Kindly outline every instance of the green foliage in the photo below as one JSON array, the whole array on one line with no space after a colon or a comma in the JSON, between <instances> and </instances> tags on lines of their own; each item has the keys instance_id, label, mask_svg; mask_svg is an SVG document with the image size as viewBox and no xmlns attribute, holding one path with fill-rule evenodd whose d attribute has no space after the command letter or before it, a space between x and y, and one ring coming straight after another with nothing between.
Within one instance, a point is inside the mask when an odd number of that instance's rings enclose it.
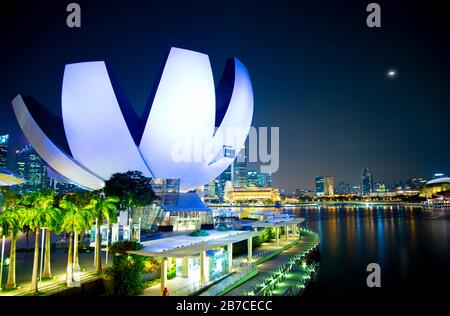
<instances>
[{"instance_id":1,"label":"green foliage","mask_svg":"<svg viewBox=\"0 0 450 316\"><path fill-rule=\"evenodd\" d=\"M176 266L173 266L172 268L168 270L167 276L167 280L168 278L169 280L175 278L176 276Z\"/></svg>"},{"instance_id":2,"label":"green foliage","mask_svg":"<svg viewBox=\"0 0 450 316\"><path fill-rule=\"evenodd\" d=\"M218 226L217 229L217 231L228 231L232 229L226 226L222 225L223 226Z\"/></svg>"},{"instance_id":3,"label":"green foliage","mask_svg":"<svg viewBox=\"0 0 450 316\"><path fill-rule=\"evenodd\" d=\"M98 225L103 225L105 218L108 223L117 223L117 205L119 202L119 198L115 196L110 196L106 197L98 192L94 192L90 194L89 204L85 206L86 210L91 213L92 216L98 220Z\"/></svg>"},{"instance_id":4,"label":"green foliage","mask_svg":"<svg viewBox=\"0 0 450 316\"><path fill-rule=\"evenodd\" d=\"M123 241L118 241L114 243L109 247L109 251L116 254L122 255L126 255L127 250L128 251L134 251L139 250L143 248L143 245L136 241L125 240Z\"/></svg>"},{"instance_id":5,"label":"green foliage","mask_svg":"<svg viewBox=\"0 0 450 316\"><path fill-rule=\"evenodd\" d=\"M108 276L113 280L114 288L114 295L123 296L132 296L140 294L147 285L143 280L143 274L145 267L145 260L143 257L135 255L128 255L125 251L139 250L144 247L137 241L117 241L110 247L110 251L116 254L113 259L113 265L108 271Z\"/></svg>"},{"instance_id":6,"label":"green foliage","mask_svg":"<svg viewBox=\"0 0 450 316\"><path fill-rule=\"evenodd\" d=\"M130 210L133 207L139 207L149 205L157 198L151 186L151 178L145 177L140 171L129 171L125 173L116 173L112 175L110 179L105 182L104 192L106 196L115 196L119 198L119 206L122 210L126 209Z\"/></svg>"},{"instance_id":7,"label":"green foliage","mask_svg":"<svg viewBox=\"0 0 450 316\"><path fill-rule=\"evenodd\" d=\"M189 236L196 237L200 237L209 236L209 233L205 230L196 230L194 231L190 233L189 232Z\"/></svg>"},{"instance_id":8,"label":"green foliage","mask_svg":"<svg viewBox=\"0 0 450 316\"><path fill-rule=\"evenodd\" d=\"M92 221L93 220L92 215L81 206L81 207L73 202L66 199L62 199L59 203L60 208L64 211L62 213L63 219L62 217L60 229L68 233L75 231L80 232L84 230L90 229Z\"/></svg>"},{"instance_id":9,"label":"green foliage","mask_svg":"<svg viewBox=\"0 0 450 316\"><path fill-rule=\"evenodd\" d=\"M255 248L259 246L263 243L268 242L273 239L275 238L275 233L273 228L272 227L268 227L263 230L263 234L256 236L252 238L252 248ZM248 249L247 240L244 240L233 244L233 255L240 255L246 253Z\"/></svg>"},{"instance_id":10,"label":"green foliage","mask_svg":"<svg viewBox=\"0 0 450 316\"><path fill-rule=\"evenodd\" d=\"M15 236L21 228L19 214L15 211L11 209L8 210L0 213L0 227L2 232L0 233L3 235L8 235L12 234Z\"/></svg>"}]
</instances>

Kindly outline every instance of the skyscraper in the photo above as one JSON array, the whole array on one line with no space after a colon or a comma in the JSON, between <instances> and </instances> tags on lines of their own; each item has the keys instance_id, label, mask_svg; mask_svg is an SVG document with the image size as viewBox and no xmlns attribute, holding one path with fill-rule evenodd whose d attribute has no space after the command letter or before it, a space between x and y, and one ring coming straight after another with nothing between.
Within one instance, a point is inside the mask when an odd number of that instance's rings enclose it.
<instances>
[{"instance_id":1,"label":"skyscraper","mask_svg":"<svg viewBox=\"0 0 450 316\"><path fill-rule=\"evenodd\" d=\"M48 188L49 184L49 179L47 175L47 166L34 150L31 145L28 145L24 148L16 152L16 173L18 177L22 178L25 182L15 188L18 193L24 194Z\"/></svg>"},{"instance_id":2,"label":"skyscraper","mask_svg":"<svg viewBox=\"0 0 450 316\"><path fill-rule=\"evenodd\" d=\"M247 185L251 186L250 185L258 187L271 187L272 181L272 177L271 173L261 172L260 172L253 170L249 170L247 173Z\"/></svg>"},{"instance_id":3,"label":"skyscraper","mask_svg":"<svg viewBox=\"0 0 450 316\"><path fill-rule=\"evenodd\" d=\"M348 183L341 181L338 186L337 185L336 193L344 195L350 194L352 190L351 189L351 185Z\"/></svg>"},{"instance_id":4,"label":"skyscraper","mask_svg":"<svg viewBox=\"0 0 450 316\"><path fill-rule=\"evenodd\" d=\"M316 177L316 194L317 196L326 195L334 195L334 178L330 176L320 176Z\"/></svg>"},{"instance_id":5,"label":"skyscraper","mask_svg":"<svg viewBox=\"0 0 450 316\"><path fill-rule=\"evenodd\" d=\"M9 135L7 134L5 135L0 135L0 168L6 169L7 156L8 152L8 145Z\"/></svg>"},{"instance_id":6,"label":"skyscraper","mask_svg":"<svg viewBox=\"0 0 450 316\"><path fill-rule=\"evenodd\" d=\"M261 187L271 187L272 185L272 173L268 172L270 173L259 172L261 173L258 173L258 186Z\"/></svg>"},{"instance_id":7,"label":"skyscraper","mask_svg":"<svg viewBox=\"0 0 450 316\"><path fill-rule=\"evenodd\" d=\"M245 145L243 145L236 158L234 162L233 163L234 170L232 171L234 172L232 182L233 180L233 186L236 187L243 187L247 186L247 175L246 154L246 150Z\"/></svg>"},{"instance_id":8,"label":"skyscraper","mask_svg":"<svg viewBox=\"0 0 450 316\"><path fill-rule=\"evenodd\" d=\"M316 195L319 196L324 195L325 191L324 190L324 177L322 176L317 176L316 179Z\"/></svg>"},{"instance_id":9,"label":"skyscraper","mask_svg":"<svg viewBox=\"0 0 450 316\"><path fill-rule=\"evenodd\" d=\"M252 186L259 187L259 172L258 172L254 170L250 170L248 171L247 172L247 184L248 186Z\"/></svg>"},{"instance_id":10,"label":"skyscraper","mask_svg":"<svg viewBox=\"0 0 450 316\"><path fill-rule=\"evenodd\" d=\"M373 180L372 175L369 170L368 168L363 168L361 172L361 195L367 195L373 192Z\"/></svg>"},{"instance_id":11,"label":"skyscraper","mask_svg":"<svg viewBox=\"0 0 450 316\"><path fill-rule=\"evenodd\" d=\"M225 184L232 181L233 169L234 171L233 165L235 164L231 164L223 173L216 178L217 182L216 183L216 194L218 195L219 199L223 199L225 187Z\"/></svg>"}]
</instances>

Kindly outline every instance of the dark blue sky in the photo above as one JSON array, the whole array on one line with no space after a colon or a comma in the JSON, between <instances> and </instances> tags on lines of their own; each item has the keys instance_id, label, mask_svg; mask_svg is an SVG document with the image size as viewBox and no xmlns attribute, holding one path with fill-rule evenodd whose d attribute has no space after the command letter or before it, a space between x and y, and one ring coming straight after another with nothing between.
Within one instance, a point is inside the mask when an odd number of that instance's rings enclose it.
<instances>
[{"instance_id":1,"label":"dark blue sky","mask_svg":"<svg viewBox=\"0 0 450 316\"><path fill-rule=\"evenodd\" d=\"M379 1L382 11L382 29L370 29L365 25L367 1L124 1L79 1L82 11L82 29L70 29L65 26L67 1L10 1L11 5L1 4L0 39L0 133L12 133L12 150L26 143L19 130L10 102L19 92L31 95L55 113L59 112L62 75L64 64L81 61L104 60L110 64L128 97L138 113L144 108L155 77L168 49L173 46L204 52L209 55L217 81L228 57L236 56L246 65L252 78L255 98L254 126L280 126L280 169L274 176L274 184L282 188L313 187L315 175L332 175L336 181L358 182L361 167L369 167L376 178L389 182L419 176L429 177L436 171L450 173L450 75L449 23L444 8L424 1ZM398 71L398 78L388 80L386 73L392 67Z\"/></svg>"}]
</instances>

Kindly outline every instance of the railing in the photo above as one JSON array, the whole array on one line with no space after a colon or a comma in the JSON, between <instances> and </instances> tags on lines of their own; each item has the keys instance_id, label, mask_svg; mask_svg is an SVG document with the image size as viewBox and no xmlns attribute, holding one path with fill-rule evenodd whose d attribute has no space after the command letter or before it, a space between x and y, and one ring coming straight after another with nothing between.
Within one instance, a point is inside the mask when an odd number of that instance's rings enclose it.
<instances>
[{"instance_id":1,"label":"railing","mask_svg":"<svg viewBox=\"0 0 450 316\"><path fill-rule=\"evenodd\" d=\"M199 295L200 296L216 296L221 293L226 289L234 284L243 278L250 273L255 270L255 268L254 264L248 264L247 266L239 270L229 277L222 282L208 289Z\"/></svg>"},{"instance_id":2,"label":"railing","mask_svg":"<svg viewBox=\"0 0 450 316\"><path fill-rule=\"evenodd\" d=\"M314 231L307 229L301 229L302 233L309 236L310 240L304 242L305 247L290 259L287 263L280 266L271 273L264 281L251 291L248 290L241 292L241 295L251 295L249 296L257 295L262 296L273 295L273 291L277 288L279 283L285 279L285 278L291 271L300 269L306 272L305 278L308 280L317 267L313 264L307 267L306 263L300 267L297 265L320 243L319 235ZM289 295L289 290L293 292L292 286L282 294L285 295ZM298 284L295 288L304 288L304 284Z\"/></svg>"},{"instance_id":3,"label":"railing","mask_svg":"<svg viewBox=\"0 0 450 316\"><path fill-rule=\"evenodd\" d=\"M174 296L187 296L191 295L196 292L200 291L203 288L208 286L212 284L218 280L228 275L228 273L227 272L223 272L219 274L218 274L213 278L215 279L208 280L210 279L204 280L206 281L202 283L199 281L195 282L183 287L176 290L173 293Z\"/></svg>"}]
</instances>

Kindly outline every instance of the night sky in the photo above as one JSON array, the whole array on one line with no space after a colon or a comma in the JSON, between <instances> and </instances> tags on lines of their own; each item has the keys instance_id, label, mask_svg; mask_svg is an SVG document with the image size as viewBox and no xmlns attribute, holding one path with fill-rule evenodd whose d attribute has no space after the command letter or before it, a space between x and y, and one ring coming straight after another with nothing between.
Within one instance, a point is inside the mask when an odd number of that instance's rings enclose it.
<instances>
[{"instance_id":1,"label":"night sky","mask_svg":"<svg viewBox=\"0 0 450 316\"><path fill-rule=\"evenodd\" d=\"M31 95L55 113L59 113L62 77L65 64L82 61L105 60L112 68L132 104L139 113L143 110L158 70L169 48L173 46L208 53L216 81L220 78L226 59L234 55L245 64L252 78L255 100L253 126L280 126L280 169L273 177L275 186L291 189L299 187L313 189L314 177L318 175L335 176L335 182L359 183L361 167L369 167L376 180L384 180L389 183L418 176L430 177L436 172L450 173L450 66L449 55L450 23L445 8L422 1L377 1L381 6L381 29L367 28L366 23L366 5L372 1L151 1L77 1L81 6L82 26L79 30L66 27L66 5L73 1L8 1L0 4L0 133L12 133L11 152L27 143L18 126L10 102L19 92ZM385 75L390 68L398 72L397 78L389 78ZM9 157L12 168L14 156Z\"/></svg>"}]
</instances>

